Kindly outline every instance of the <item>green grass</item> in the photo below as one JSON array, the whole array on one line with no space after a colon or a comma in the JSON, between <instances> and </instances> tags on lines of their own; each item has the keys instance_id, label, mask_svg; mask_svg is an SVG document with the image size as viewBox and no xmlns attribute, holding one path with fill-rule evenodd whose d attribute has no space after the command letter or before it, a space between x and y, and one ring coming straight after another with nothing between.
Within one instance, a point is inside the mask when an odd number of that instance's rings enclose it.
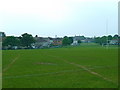
<instances>
[{"instance_id":1,"label":"green grass","mask_svg":"<svg viewBox=\"0 0 120 90\"><path fill-rule=\"evenodd\" d=\"M117 87L118 77L118 67L117 69L118 63L118 48L116 47L108 47L108 49L105 48L107 47L103 47L96 45L91 45L85 46L85 44L83 44L83 45L75 47L68 47L58 48L48 49L28 50L9 50L3 51L3 70L6 70L4 71L3 72L3 88L115 88ZM80 65L81 65L93 72L95 72L99 74L100 75L97 75L93 74L79 66ZM103 79L106 78L110 80ZM102 77L98 76L101 75ZM12 61L15 60L15 62Z\"/></svg>"}]
</instances>

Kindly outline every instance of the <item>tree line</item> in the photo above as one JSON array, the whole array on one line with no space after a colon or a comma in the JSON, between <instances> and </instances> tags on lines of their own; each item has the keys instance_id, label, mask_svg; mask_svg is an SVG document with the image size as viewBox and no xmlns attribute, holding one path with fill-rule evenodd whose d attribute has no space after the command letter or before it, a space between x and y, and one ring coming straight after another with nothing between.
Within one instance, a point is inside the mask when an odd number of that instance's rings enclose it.
<instances>
[{"instance_id":1,"label":"tree line","mask_svg":"<svg viewBox=\"0 0 120 90\"><path fill-rule=\"evenodd\" d=\"M35 41L32 35L30 34L25 33L23 34L19 37L12 36L8 36L3 39L3 43L2 44L3 48L8 47L8 49L12 49L12 47L16 46L20 47L21 46L28 48L31 48L31 44L34 43L35 43Z\"/></svg>"},{"instance_id":2,"label":"tree line","mask_svg":"<svg viewBox=\"0 0 120 90\"><path fill-rule=\"evenodd\" d=\"M96 43L97 43L101 45L107 45L105 44L110 43L110 40L118 40L119 42L120 39L119 34L118 36L117 34L113 36L111 35L99 37L94 37L95 44Z\"/></svg>"},{"instance_id":3,"label":"tree line","mask_svg":"<svg viewBox=\"0 0 120 90\"><path fill-rule=\"evenodd\" d=\"M36 42L34 38L31 34L26 33L22 34L22 35L18 37L12 36L7 36L4 38L3 39L2 45L4 49L6 47L9 49L13 49L11 48L15 46L19 47L32 48L31 44L35 43ZM108 36L96 37L93 38L95 43L97 43L101 45L105 45L111 41L109 40L115 40L113 39L119 40L120 40L120 39L119 35L113 35L115 36L109 35ZM62 46L64 46L71 45L73 42L73 38L75 37L70 37L64 36L62 42ZM82 42L79 40L78 43L79 44ZM85 37L84 36L81 37L83 38L84 37L85 40Z\"/></svg>"},{"instance_id":4,"label":"tree line","mask_svg":"<svg viewBox=\"0 0 120 90\"><path fill-rule=\"evenodd\" d=\"M92 38L95 43L97 43L101 45L107 45L105 44L110 43L111 40L116 40L120 41L120 39L119 34L118 36L117 34L113 36L111 35L99 37L96 37ZM73 41L73 37L69 37L65 36L63 39L63 45L71 45ZM81 42L81 40L78 40L79 45ZM83 37L85 38L84 35Z\"/></svg>"}]
</instances>

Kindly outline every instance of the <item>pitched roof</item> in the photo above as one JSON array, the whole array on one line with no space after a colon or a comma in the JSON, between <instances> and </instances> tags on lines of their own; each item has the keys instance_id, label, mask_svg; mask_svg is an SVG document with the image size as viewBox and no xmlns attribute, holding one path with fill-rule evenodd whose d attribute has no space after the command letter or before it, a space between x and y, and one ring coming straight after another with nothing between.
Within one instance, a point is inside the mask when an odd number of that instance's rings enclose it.
<instances>
[{"instance_id":1,"label":"pitched roof","mask_svg":"<svg viewBox=\"0 0 120 90\"><path fill-rule=\"evenodd\" d=\"M47 42L48 40L48 38L38 37L34 37L34 39L38 42Z\"/></svg>"}]
</instances>

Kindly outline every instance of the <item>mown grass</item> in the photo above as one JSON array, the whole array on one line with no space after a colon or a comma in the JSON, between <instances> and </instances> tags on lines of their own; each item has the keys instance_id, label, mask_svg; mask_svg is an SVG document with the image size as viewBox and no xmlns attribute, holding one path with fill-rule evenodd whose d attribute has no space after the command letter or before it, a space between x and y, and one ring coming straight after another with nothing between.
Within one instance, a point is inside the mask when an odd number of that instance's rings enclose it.
<instances>
[{"instance_id":1,"label":"mown grass","mask_svg":"<svg viewBox=\"0 0 120 90\"><path fill-rule=\"evenodd\" d=\"M3 72L3 88L115 88L117 87L118 77L118 48L116 47L108 47L108 48L95 45L96 46L92 45L84 46L86 45L80 45L82 46L72 47L67 47L51 49L25 50L9 50L3 51L3 69L8 68L7 70ZM89 72L80 67L76 65L81 65L92 71L97 73L110 80L107 80L103 79L103 78ZM15 58L16 60L14 63L10 64ZM75 64L70 64L73 63Z\"/></svg>"}]
</instances>

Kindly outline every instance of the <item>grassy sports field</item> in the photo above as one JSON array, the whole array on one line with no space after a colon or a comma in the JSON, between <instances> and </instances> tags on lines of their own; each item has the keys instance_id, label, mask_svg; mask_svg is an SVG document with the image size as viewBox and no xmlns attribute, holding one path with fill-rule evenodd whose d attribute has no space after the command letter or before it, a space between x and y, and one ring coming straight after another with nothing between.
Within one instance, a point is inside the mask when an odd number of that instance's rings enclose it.
<instances>
[{"instance_id":1,"label":"grassy sports field","mask_svg":"<svg viewBox=\"0 0 120 90\"><path fill-rule=\"evenodd\" d=\"M3 72L3 79L2 77L3 83L3 88L116 88L118 83L118 48L116 47L107 47L109 48L99 46L97 45L87 45L87 46L83 44L83 45L75 47L54 48L48 49L25 50L3 50L2 68Z\"/></svg>"}]
</instances>

